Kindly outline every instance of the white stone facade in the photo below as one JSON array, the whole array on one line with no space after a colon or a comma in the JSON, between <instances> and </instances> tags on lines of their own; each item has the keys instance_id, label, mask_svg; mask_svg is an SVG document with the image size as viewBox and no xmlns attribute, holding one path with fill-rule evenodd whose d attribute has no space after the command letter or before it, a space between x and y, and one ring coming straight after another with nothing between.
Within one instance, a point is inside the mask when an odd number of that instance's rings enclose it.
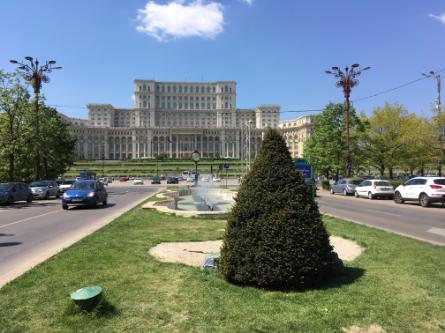
<instances>
[{"instance_id":1,"label":"white stone facade","mask_svg":"<svg viewBox=\"0 0 445 333\"><path fill-rule=\"evenodd\" d=\"M111 104L88 104L89 120L69 118L77 140L75 153L77 159L98 160L102 159L121 160L135 158L153 158L160 156L171 158L187 158L197 149L203 157L242 158L246 143L243 128L250 126L251 153L255 155L259 148L265 129L281 127L280 118L280 107L276 105L264 105L251 109L236 109L236 81L220 81L208 83L170 82L161 82L150 80L134 80L135 108L129 109L114 108Z\"/></svg>"}]
</instances>

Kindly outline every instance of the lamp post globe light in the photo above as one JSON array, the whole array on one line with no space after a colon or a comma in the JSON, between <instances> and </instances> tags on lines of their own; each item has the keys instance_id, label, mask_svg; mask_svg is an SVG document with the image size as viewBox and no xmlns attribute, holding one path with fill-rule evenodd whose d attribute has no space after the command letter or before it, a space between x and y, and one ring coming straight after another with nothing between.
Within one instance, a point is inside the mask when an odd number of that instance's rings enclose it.
<instances>
[{"instance_id":1,"label":"lamp post globe light","mask_svg":"<svg viewBox=\"0 0 445 333\"><path fill-rule=\"evenodd\" d=\"M357 77L360 76L363 71L371 69L370 67L360 68L360 64L354 64L350 67L346 66L343 70L335 66L330 69L332 70L326 70L325 73L332 75L337 79L336 85L338 88L342 88L345 100L345 119L346 117L345 126L345 166L346 176L349 177L351 176L352 166L352 161L350 153L349 132L349 122L350 100L350 95L352 88L359 84Z\"/></svg>"},{"instance_id":2,"label":"lamp post globe light","mask_svg":"<svg viewBox=\"0 0 445 333\"><path fill-rule=\"evenodd\" d=\"M59 66L54 66L57 62L53 60L46 61L42 66L37 59L26 55L24 63L16 60L10 60L10 63L17 65L19 71L23 72L25 80L31 83L35 95L34 122L35 137L34 140L34 177L37 181L41 178L40 175L41 145L39 125L39 101L40 91L43 83L49 83L49 78L48 74L55 70L63 68Z\"/></svg>"},{"instance_id":3,"label":"lamp post globe light","mask_svg":"<svg viewBox=\"0 0 445 333\"><path fill-rule=\"evenodd\" d=\"M198 150L196 150L192 153L191 157L195 164L195 184L197 187L198 183L198 162L200 161L201 155Z\"/></svg>"}]
</instances>

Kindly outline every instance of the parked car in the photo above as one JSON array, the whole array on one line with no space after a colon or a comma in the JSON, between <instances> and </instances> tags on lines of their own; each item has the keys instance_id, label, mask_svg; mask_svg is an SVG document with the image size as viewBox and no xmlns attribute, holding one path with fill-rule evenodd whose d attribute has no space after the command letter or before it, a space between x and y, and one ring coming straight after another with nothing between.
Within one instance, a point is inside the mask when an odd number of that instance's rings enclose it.
<instances>
[{"instance_id":1,"label":"parked car","mask_svg":"<svg viewBox=\"0 0 445 333\"><path fill-rule=\"evenodd\" d=\"M161 180L166 180L166 176L163 174L161 174L160 177Z\"/></svg>"},{"instance_id":2,"label":"parked car","mask_svg":"<svg viewBox=\"0 0 445 333\"><path fill-rule=\"evenodd\" d=\"M201 179L202 182L209 182L210 179L209 176L202 176Z\"/></svg>"},{"instance_id":3,"label":"parked car","mask_svg":"<svg viewBox=\"0 0 445 333\"><path fill-rule=\"evenodd\" d=\"M28 203L32 202L33 198L32 192L27 184L18 182L16 183L10 182L12 183L0 183L0 203L12 203L18 201L27 201Z\"/></svg>"},{"instance_id":4,"label":"parked car","mask_svg":"<svg viewBox=\"0 0 445 333\"><path fill-rule=\"evenodd\" d=\"M169 176L168 178L167 176L167 184L178 184L179 182L179 181L178 177L173 176Z\"/></svg>"},{"instance_id":5,"label":"parked car","mask_svg":"<svg viewBox=\"0 0 445 333\"><path fill-rule=\"evenodd\" d=\"M50 197L54 197L59 198L60 196L60 192L59 187L56 181L48 180L43 180L39 181L36 181L32 182L29 186L31 189L32 194L35 199L49 199Z\"/></svg>"},{"instance_id":6,"label":"parked car","mask_svg":"<svg viewBox=\"0 0 445 333\"><path fill-rule=\"evenodd\" d=\"M106 186L107 186L109 182L108 183L108 178L106 177L101 177L103 178L99 178L100 183L101 182Z\"/></svg>"},{"instance_id":7,"label":"parked car","mask_svg":"<svg viewBox=\"0 0 445 333\"><path fill-rule=\"evenodd\" d=\"M214 177L213 175L212 182L221 182L221 178L220 177L215 175Z\"/></svg>"},{"instance_id":8,"label":"parked car","mask_svg":"<svg viewBox=\"0 0 445 333\"><path fill-rule=\"evenodd\" d=\"M63 193L72 186L73 183L74 185L75 180L65 180L59 183L59 190L62 194Z\"/></svg>"},{"instance_id":9,"label":"parked car","mask_svg":"<svg viewBox=\"0 0 445 333\"><path fill-rule=\"evenodd\" d=\"M394 197L394 201L400 204L406 201L418 201L422 207L427 207L433 202L442 202L442 204L445 204L445 177L416 177L409 180L405 183L399 186L395 190Z\"/></svg>"},{"instance_id":10,"label":"parked car","mask_svg":"<svg viewBox=\"0 0 445 333\"><path fill-rule=\"evenodd\" d=\"M128 181L129 178L125 176L120 176L119 179L120 182L124 182Z\"/></svg>"},{"instance_id":11,"label":"parked car","mask_svg":"<svg viewBox=\"0 0 445 333\"><path fill-rule=\"evenodd\" d=\"M191 175L186 178L186 182L194 182L195 180L195 176L193 175Z\"/></svg>"},{"instance_id":12,"label":"parked car","mask_svg":"<svg viewBox=\"0 0 445 333\"><path fill-rule=\"evenodd\" d=\"M375 198L394 198L394 188L389 182L385 180L373 179L368 179L370 180L365 180L355 188L355 197L366 197L371 200Z\"/></svg>"},{"instance_id":13,"label":"parked car","mask_svg":"<svg viewBox=\"0 0 445 333\"><path fill-rule=\"evenodd\" d=\"M133 185L143 185L144 183L142 178L138 177L137 177L133 179Z\"/></svg>"},{"instance_id":14,"label":"parked car","mask_svg":"<svg viewBox=\"0 0 445 333\"><path fill-rule=\"evenodd\" d=\"M339 193L343 193L345 196L354 194L355 190L355 189L362 181L362 179L358 178L341 178L340 180L332 185L331 186L330 193L332 194Z\"/></svg>"},{"instance_id":15,"label":"parked car","mask_svg":"<svg viewBox=\"0 0 445 333\"><path fill-rule=\"evenodd\" d=\"M74 183L71 188L66 191L63 195L62 202L62 208L66 210L71 205L77 206L81 205L85 206L96 207L98 203L102 203L105 207L107 204L107 192L103 183L97 180L79 180Z\"/></svg>"},{"instance_id":16,"label":"parked car","mask_svg":"<svg viewBox=\"0 0 445 333\"><path fill-rule=\"evenodd\" d=\"M159 176L153 176L151 180L151 184L161 184L161 180Z\"/></svg>"}]
</instances>

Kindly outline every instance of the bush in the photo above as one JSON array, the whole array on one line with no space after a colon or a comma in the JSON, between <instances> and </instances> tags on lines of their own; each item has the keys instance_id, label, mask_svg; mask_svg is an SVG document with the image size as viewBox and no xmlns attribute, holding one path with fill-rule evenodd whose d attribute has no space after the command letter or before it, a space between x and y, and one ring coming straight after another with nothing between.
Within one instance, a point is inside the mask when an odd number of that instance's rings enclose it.
<instances>
[{"instance_id":1,"label":"bush","mask_svg":"<svg viewBox=\"0 0 445 333\"><path fill-rule=\"evenodd\" d=\"M280 134L275 130L269 129L266 134L260 151L254 162L251 170L242 184L236 198L234 206L228 217L228 223L221 252L220 271L228 281L241 284L277 289L302 288L321 282L340 263L329 242L328 235L323 224L317 207L300 173L295 171L289 152Z\"/></svg>"}]
</instances>

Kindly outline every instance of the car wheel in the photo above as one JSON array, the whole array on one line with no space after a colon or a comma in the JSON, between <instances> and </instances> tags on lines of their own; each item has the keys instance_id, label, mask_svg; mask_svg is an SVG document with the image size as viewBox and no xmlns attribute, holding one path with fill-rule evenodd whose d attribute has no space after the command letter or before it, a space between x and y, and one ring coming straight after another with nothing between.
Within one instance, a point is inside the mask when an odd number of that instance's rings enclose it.
<instances>
[{"instance_id":1,"label":"car wheel","mask_svg":"<svg viewBox=\"0 0 445 333\"><path fill-rule=\"evenodd\" d=\"M56 199L59 199L60 197L60 193L59 191L56 195Z\"/></svg>"},{"instance_id":2,"label":"car wheel","mask_svg":"<svg viewBox=\"0 0 445 333\"><path fill-rule=\"evenodd\" d=\"M401 192L395 192L394 197L394 199L395 203L400 204L404 203L404 201L400 193Z\"/></svg>"},{"instance_id":3,"label":"car wheel","mask_svg":"<svg viewBox=\"0 0 445 333\"><path fill-rule=\"evenodd\" d=\"M354 194L355 197L358 198L359 198L359 195L357 191L355 191Z\"/></svg>"},{"instance_id":4,"label":"car wheel","mask_svg":"<svg viewBox=\"0 0 445 333\"><path fill-rule=\"evenodd\" d=\"M64 204L63 203L62 207L64 210L68 210L68 205Z\"/></svg>"},{"instance_id":5,"label":"car wheel","mask_svg":"<svg viewBox=\"0 0 445 333\"><path fill-rule=\"evenodd\" d=\"M346 196L348 195L348 191L347 193L346 189L343 190L343 195Z\"/></svg>"},{"instance_id":6,"label":"car wheel","mask_svg":"<svg viewBox=\"0 0 445 333\"><path fill-rule=\"evenodd\" d=\"M44 197L45 200L48 200L50 196L49 194L49 190L48 193L47 191Z\"/></svg>"},{"instance_id":7,"label":"car wheel","mask_svg":"<svg viewBox=\"0 0 445 333\"><path fill-rule=\"evenodd\" d=\"M374 194L373 196L372 192L368 192L368 198L369 200L373 200L374 198Z\"/></svg>"},{"instance_id":8,"label":"car wheel","mask_svg":"<svg viewBox=\"0 0 445 333\"><path fill-rule=\"evenodd\" d=\"M428 195L424 193L422 193L419 198L420 205L423 207L428 207L430 205L430 201Z\"/></svg>"},{"instance_id":9,"label":"car wheel","mask_svg":"<svg viewBox=\"0 0 445 333\"><path fill-rule=\"evenodd\" d=\"M104 207L107 206L107 200L106 198L103 202L103 205Z\"/></svg>"},{"instance_id":10,"label":"car wheel","mask_svg":"<svg viewBox=\"0 0 445 333\"><path fill-rule=\"evenodd\" d=\"M330 192L333 196L335 193L333 189L331 187Z\"/></svg>"},{"instance_id":11,"label":"car wheel","mask_svg":"<svg viewBox=\"0 0 445 333\"><path fill-rule=\"evenodd\" d=\"M33 196L31 195L29 195L26 201L28 202L26 203L31 203L33 200Z\"/></svg>"}]
</instances>

